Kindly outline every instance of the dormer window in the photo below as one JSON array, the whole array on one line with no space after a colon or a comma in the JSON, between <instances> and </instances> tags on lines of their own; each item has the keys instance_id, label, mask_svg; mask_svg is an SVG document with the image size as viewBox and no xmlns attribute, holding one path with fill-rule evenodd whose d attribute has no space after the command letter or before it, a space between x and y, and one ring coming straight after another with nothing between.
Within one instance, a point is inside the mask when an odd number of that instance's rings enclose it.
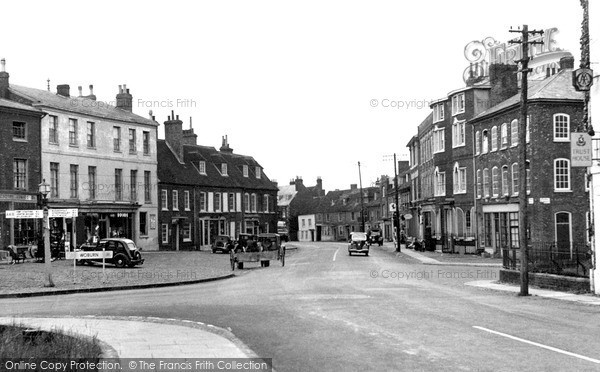
<instances>
[{"instance_id":1,"label":"dormer window","mask_svg":"<svg viewBox=\"0 0 600 372\"><path fill-rule=\"evenodd\" d=\"M206 162L204 161L199 161L198 164L198 169L200 173L201 174L206 175Z\"/></svg>"},{"instance_id":2,"label":"dormer window","mask_svg":"<svg viewBox=\"0 0 600 372\"><path fill-rule=\"evenodd\" d=\"M226 176L228 175L227 170L227 163L222 163L221 166L221 172L222 176Z\"/></svg>"},{"instance_id":3,"label":"dormer window","mask_svg":"<svg viewBox=\"0 0 600 372\"><path fill-rule=\"evenodd\" d=\"M249 175L248 165L243 165L243 175L244 177L248 177Z\"/></svg>"},{"instance_id":4,"label":"dormer window","mask_svg":"<svg viewBox=\"0 0 600 372\"><path fill-rule=\"evenodd\" d=\"M256 165L255 172L256 178L259 179L261 178L261 167L257 166Z\"/></svg>"}]
</instances>

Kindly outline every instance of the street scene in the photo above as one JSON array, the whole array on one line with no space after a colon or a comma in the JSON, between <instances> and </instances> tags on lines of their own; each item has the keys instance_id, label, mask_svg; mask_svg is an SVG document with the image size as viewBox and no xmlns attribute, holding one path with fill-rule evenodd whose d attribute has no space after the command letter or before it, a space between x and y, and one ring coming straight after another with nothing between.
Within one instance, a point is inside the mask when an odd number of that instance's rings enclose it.
<instances>
[{"instance_id":1,"label":"street scene","mask_svg":"<svg viewBox=\"0 0 600 372\"><path fill-rule=\"evenodd\" d=\"M600 6L587 0L572 0L550 7L545 2L508 0L500 7L485 9L471 0L398 3L383 0L368 3L240 1L217 3L109 2L91 11L74 2L5 3L6 29L22 30L0 44L0 371L409 371L600 370L600 238L600 145L594 113L599 107ZM31 27L20 24L28 16Z\"/></svg>"}]
</instances>

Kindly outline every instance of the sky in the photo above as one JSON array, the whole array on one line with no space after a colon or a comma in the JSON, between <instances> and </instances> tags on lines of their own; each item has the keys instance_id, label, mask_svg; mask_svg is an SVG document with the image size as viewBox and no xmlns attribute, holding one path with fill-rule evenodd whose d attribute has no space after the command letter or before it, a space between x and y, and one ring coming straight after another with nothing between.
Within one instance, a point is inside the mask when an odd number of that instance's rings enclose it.
<instances>
[{"instance_id":1,"label":"sky","mask_svg":"<svg viewBox=\"0 0 600 372\"><path fill-rule=\"evenodd\" d=\"M450 91L463 87L462 73L468 65L463 49L470 42L491 36L502 43L514 37L508 28L528 24L531 30L558 27L557 46L572 52L578 66L581 11L580 1L505 0L500 3L471 0L367 1L250 1L246 0L145 2L108 1L96 2L3 1L2 29L0 58L5 58L11 83L46 90L48 78L53 92L59 84L70 84L72 96L81 85L85 96L91 83L98 100L114 102L119 85L126 84L133 96L133 112L147 117L150 109L160 124L158 138L165 138L162 124L173 109L188 129L191 121L199 144L219 148L225 134L235 153L252 156L263 166L265 175L283 185L300 176L309 187L321 176L325 190L345 189L360 182L358 161L363 187L372 185L382 174L394 174L393 153L401 160L409 160L406 145L430 111L427 101L445 97Z\"/></svg>"}]
</instances>

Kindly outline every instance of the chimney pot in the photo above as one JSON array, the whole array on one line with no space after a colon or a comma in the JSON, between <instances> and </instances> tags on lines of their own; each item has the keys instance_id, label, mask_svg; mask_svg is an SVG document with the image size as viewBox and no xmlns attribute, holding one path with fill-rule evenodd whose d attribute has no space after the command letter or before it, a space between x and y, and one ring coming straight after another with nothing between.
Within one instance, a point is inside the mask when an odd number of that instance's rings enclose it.
<instances>
[{"instance_id":1,"label":"chimney pot","mask_svg":"<svg viewBox=\"0 0 600 372\"><path fill-rule=\"evenodd\" d=\"M176 115L176 120L179 120L179 115Z\"/></svg>"},{"instance_id":2,"label":"chimney pot","mask_svg":"<svg viewBox=\"0 0 600 372\"><path fill-rule=\"evenodd\" d=\"M80 98L83 94L82 93L82 86L78 86L79 96Z\"/></svg>"},{"instance_id":3,"label":"chimney pot","mask_svg":"<svg viewBox=\"0 0 600 372\"><path fill-rule=\"evenodd\" d=\"M1 72L6 72L6 66L5 68L6 62L4 58L3 57L0 61L1 68Z\"/></svg>"},{"instance_id":4,"label":"chimney pot","mask_svg":"<svg viewBox=\"0 0 600 372\"><path fill-rule=\"evenodd\" d=\"M122 86L123 85L119 85L118 88L118 92L119 94L123 93Z\"/></svg>"}]
</instances>

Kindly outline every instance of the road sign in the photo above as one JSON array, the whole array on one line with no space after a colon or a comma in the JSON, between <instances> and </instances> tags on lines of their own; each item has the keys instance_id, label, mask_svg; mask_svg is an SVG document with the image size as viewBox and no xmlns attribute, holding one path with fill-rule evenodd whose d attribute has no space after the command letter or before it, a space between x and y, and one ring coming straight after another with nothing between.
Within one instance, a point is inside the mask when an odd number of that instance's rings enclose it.
<instances>
[{"instance_id":1,"label":"road sign","mask_svg":"<svg viewBox=\"0 0 600 372\"><path fill-rule=\"evenodd\" d=\"M6 213L6 218L13 219L32 219L43 218L43 211L41 210L7 210Z\"/></svg>"},{"instance_id":2,"label":"road sign","mask_svg":"<svg viewBox=\"0 0 600 372\"><path fill-rule=\"evenodd\" d=\"M396 205L395 203L391 203L389 206L389 211L391 212L395 212L397 208L396 209Z\"/></svg>"},{"instance_id":3,"label":"road sign","mask_svg":"<svg viewBox=\"0 0 600 372\"><path fill-rule=\"evenodd\" d=\"M405 214L404 217L406 220L409 220L413 218L412 214Z\"/></svg>"},{"instance_id":4,"label":"road sign","mask_svg":"<svg viewBox=\"0 0 600 372\"><path fill-rule=\"evenodd\" d=\"M102 259L104 253L104 258L112 258L113 256L113 251L78 251L76 252L66 252L66 259Z\"/></svg>"},{"instance_id":5,"label":"road sign","mask_svg":"<svg viewBox=\"0 0 600 372\"><path fill-rule=\"evenodd\" d=\"M588 68L581 68L572 72L573 85L577 91L589 91L593 83L593 71Z\"/></svg>"},{"instance_id":6,"label":"road sign","mask_svg":"<svg viewBox=\"0 0 600 372\"><path fill-rule=\"evenodd\" d=\"M78 215L78 209L74 208L76 209L49 209L49 217L52 218L70 218L77 217Z\"/></svg>"}]
</instances>

